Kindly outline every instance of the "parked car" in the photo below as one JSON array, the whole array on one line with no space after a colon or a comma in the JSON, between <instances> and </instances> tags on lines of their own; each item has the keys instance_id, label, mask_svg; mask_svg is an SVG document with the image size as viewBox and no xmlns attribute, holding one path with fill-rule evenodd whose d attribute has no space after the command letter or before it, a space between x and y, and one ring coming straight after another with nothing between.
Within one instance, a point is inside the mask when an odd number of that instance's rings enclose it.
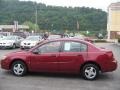
<instances>
[{"instance_id":1,"label":"parked car","mask_svg":"<svg viewBox=\"0 0 120 90\"><path fill-rule=\"evenodd\" d=\"M25 38L29 36L30 35L29 32L25 32L15 31L17 32L13 32L12 35L20 36L21 37Z\"/></svg>"},{"instance_id":2,"label":"parked car","mask_svg":"<svg viewBox=\"0 0 120 90\"><path fill-rule=\"evenodd\" d=\"M39 43L41 41L42 37L40 36L28 36L25 40L21 42L21 46L20 44L21 49L29 49L33 47Z\"/></svg>"},{"instance_id":3,"label":"parked car","mask_svg":"<svg viewBox=\"0 0 120 90\"><path fill-rule=\"evenodd\" d=\"M99 48L95 46L91 43L82 40L76 39L63 38L63 39L50 40L46 40L28 51L20 51L11 53L2 57L1 64L2 69L11 70L13 74L17 76L21 76L25 75L28 71L31 72L42 72L59 73L76 74L80 74L84 77L83 78L90 80L96 79L99 74L100 70L102 72L110 72L116 70L117 66L117 62L114 58L112 51L107 50Z\"/></svg>"},{"instance_id":4,"label":"parked car","mask_svg":"<svg viewBox=\"0 0 120 90\"><path fill-rule=\"evenodd\" d=\"M61 35L49 35L48 39L51 40L52 39L56 39L61 38Z\"/></svg>"},{"instance_id":5,"label":"parked car","mask_svg":"<svg viewBox=\"0 0 120 90\"><path fill-rule=\"evenodd\" d=\"M89 37L87 37L83 35L77 35L73 37L70 38L74 38L84 40L90 42L91 43L95 42Z\"/></svg>"},{"instance_id":6,"label":"parked car","mask_svg":"<svg viewBox=\"0 0 120 90\"><path fill-rule=\"evenodd\" d=\"M0 35L7 36L11 34L11 32L0 32Z\"/></svg>"},{"instance_id":7,"label":"parked car","mask_svg":"<svg viewBox=\"0 0 120 90\"><path fill-rule=\"evenodd\" d=\"M1 40L0 41L0 48L13 48L20 47L20 42L24 39L22 37L16 36L7 36Z\"/></svg>"},{"instance_id":8,"label":"parked car","mask_svg":"<svg viewBox=\"0 0 120 90\"><path fill-rule=\"evenodd\" d=\"M4 35L0 35L0 40L1 40L6 37Z\"/></svg>"}]
</instances>

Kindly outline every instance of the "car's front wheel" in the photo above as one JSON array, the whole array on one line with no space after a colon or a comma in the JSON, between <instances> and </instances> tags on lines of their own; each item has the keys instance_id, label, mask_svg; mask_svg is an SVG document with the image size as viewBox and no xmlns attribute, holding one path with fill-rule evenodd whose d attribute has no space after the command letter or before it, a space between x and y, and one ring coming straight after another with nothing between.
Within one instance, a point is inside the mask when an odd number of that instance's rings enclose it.
<instances>
[{"instance_id":1,"label":"car's front wheel","mask_svg":"<svg viewBox=\"0 0 120 90\"><path fill-rule=\"evenodd\" d=\"M97 65L93 64L88 64L84 65L84 66L82 70L82 74L83 78L89 80L93 80L97 78L99 74L99 69Z\"/></svg>"},{"instance_id":2,"label":"car's front wheel","mask_svg":"<svg viewBox=\"0 0 120 90\"><path fill-rule=\"evenodd\" d=\"M27 70L27 68L24 62L20 61L16 61L12 63L11 70L14 75L18 76L22 76L26 74Z\"/></svg>"},{"instance_id":3,"label":"car's front wheel","mask_svg":"<svg viewBox=\"0 0 120 90\"><path fill-rule=\"evenodd\" d=\"M14 43L12 47L14 50L16 48L16 44Z\"/></svg>"}]
</instances>

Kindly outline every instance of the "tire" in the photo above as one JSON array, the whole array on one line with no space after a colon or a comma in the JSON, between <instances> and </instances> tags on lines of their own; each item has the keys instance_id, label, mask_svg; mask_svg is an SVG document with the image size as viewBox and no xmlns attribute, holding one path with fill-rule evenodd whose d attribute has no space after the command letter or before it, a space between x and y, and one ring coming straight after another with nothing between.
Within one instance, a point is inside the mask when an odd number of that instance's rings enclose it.
<instances>
[{"instance_id":1,"label":"tire","mask_svg":"<svg viewBox=\"0 0 120 90\"><path fill-rule=\"evenodd\" d=\"M15 49L16 48L16 44L13 44L12 48Z\"/></svg>"},{"instance_id":2,"label":"tire","mask_svg":"<svg viewBox=\"0 0 120 90\"><path fill-rule=\"evenodd\" d=\"M21 50L24 50L24 48L20 47Z\"/></svg>"},{"instance_id":3,"label":"tire","mask_svg":"<svg viewBox=\"0 0 120 90\"><path fill-rule=\"evenodd\" d=\"M87 80L93 80L97 78L99 74L99 70L98 66L97 66L94 64L87 64L83 66L82 73L82 77Z\"/></svg>"},{"instance_id":4,"label":"tire","mask_svg":"<svg viewBox=\"0 0 120 90\"><path fill-rule=\"evenodd\" d=\"M12 73L16 76L24 76L27 72L27 68L24 62L20 61L16 61L12 63L11 69Z\"/></svg>"}]
</instances>

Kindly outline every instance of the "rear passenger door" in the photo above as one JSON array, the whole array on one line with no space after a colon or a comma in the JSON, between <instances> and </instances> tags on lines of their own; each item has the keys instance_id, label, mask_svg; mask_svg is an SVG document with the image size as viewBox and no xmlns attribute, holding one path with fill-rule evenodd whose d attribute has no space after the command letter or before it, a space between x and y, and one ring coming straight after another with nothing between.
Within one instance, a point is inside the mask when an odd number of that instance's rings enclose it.
<instances>
[{"instance_id":1,"label":"rear passenger door","mask_svg":"<svg viewBox=\"0 0 120 90\"><path fill-rule=\"evenodd\" d=\"M87 45L83 43L79 42L71 41L65 41L63 44L62 48L62 52L60 52L59 63L59 71L62 72L71 73L75 72L73 73L78 73L80 71L80 67L81 63L85 60L83 59L86 59L87 55Z\"/></svg>"}]
</instances>

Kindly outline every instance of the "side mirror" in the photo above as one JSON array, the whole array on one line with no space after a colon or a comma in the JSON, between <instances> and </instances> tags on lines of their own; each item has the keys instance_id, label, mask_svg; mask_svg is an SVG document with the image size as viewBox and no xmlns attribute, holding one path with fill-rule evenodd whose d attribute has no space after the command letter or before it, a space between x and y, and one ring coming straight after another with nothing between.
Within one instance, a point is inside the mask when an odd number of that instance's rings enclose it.
<instances>
[{"instance_id":1,"label":"side mirror","mask_svg":"<svg viewBox=\"0 0 120 90\"><path fill-rule=\"evenodd\" d=\"M32 51L33 54L39 54L39 51L37 50Z\"/></svg>"}]
</instances>

